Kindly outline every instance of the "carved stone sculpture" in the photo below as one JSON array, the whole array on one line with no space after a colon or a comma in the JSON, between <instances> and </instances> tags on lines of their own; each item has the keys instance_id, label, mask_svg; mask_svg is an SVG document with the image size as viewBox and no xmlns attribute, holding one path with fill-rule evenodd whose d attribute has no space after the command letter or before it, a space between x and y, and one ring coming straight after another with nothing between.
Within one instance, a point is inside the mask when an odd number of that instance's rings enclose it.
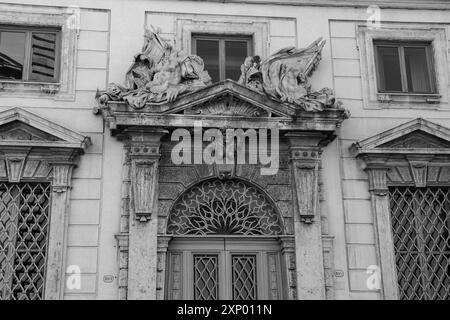
<instances>
[{"instance_id":1,"label":"carved stone sculpture","mask_svg":"<svg viewBox=\"0 0 450 320\"><path fill-rule=\"evenodd\" d=\"M122 86L114 83L109 84L107 90L96 98L100 104L105 104L110 100L121 100L125 101L132 107L138 109L143 108L145 104L150 102L173 101L180 94L203 87L211 83L211 78L204 69L204 64L202 59L195 55L187 55L181 52L173 50L172 46L160 36L158 31L146 29L144 45L140 53L135 56L134 61L126 74L126 85Z\"/></svg>"},{"instance_id":2,"label":"carved stone sculpture","mask_svg":"<svg viewBox=\"0 0 450 320\"><path fill-rule=\"evenodd\" d=\"M241 68L242 74L238 82L254 90L265 93L272 98L281 102L297 106L307 111L321 111L325 108L336 108L340 107L340 103L335 100L332 89L324 88L315 92L312 91L308 79L316 68L321 58L321 52L326 40L319 38L306 48L300 49L293 47L288 47L280 50L265 60L261 62L258 56L247 58Z\"/></svg>"}]
</instances>

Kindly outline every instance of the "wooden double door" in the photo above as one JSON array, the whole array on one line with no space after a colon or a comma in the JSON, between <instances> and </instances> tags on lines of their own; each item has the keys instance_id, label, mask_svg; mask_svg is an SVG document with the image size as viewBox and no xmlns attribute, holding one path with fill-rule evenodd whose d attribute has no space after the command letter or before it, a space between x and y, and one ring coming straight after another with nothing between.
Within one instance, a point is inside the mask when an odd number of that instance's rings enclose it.
<instances>
[{"instance_id":1,"label":"wooden double door","mask_svg":"<svg viewBox=\"0 0 450 320\"><path fill-rule=\"evenodd\" d=\"M246 300L269 299L283 299L282 284L282 275L280 261L280 248L276 239L257 237L209 237L190 237L176 238L170 242L168 253L166 298L171 299L212 300Z\"/></svg>"}]
</instances>

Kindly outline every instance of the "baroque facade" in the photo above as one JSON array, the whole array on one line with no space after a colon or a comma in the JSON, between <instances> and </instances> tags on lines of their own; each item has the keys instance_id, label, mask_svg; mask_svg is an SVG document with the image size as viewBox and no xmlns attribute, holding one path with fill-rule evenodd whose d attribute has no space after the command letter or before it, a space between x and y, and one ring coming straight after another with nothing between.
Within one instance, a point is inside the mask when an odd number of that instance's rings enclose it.
<instances>
[{"instance_id":1,"label":"baroque facade","mask_svg":"<svg viewBox=\"0 0 450 320\"><path fill-rule=\"evenodd\" d=\"M0 5L0 299L369 299L450 299L450 85L449 78L450 4L445 0L423 1L284 0L280 1L123 1L62 1L57 5L45 0L9 1Z\"/></svg>"}]
</instances>

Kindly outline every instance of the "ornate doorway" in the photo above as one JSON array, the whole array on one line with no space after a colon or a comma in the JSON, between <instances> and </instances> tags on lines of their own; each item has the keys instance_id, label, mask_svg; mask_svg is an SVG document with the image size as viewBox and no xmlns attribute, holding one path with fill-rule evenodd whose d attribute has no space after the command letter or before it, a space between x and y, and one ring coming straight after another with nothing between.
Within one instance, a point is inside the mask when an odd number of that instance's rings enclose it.
<instances>
[{"instance_id":1,"label":"ornate doorway","mask_svg":"<svg viewBox=\"0 0 450 320\"><path fill-rule=\"evenodd\" d=\"M280 249L278 239L283 233L282 221L275 208L267 197L254 187L240 180L223 180L215 179L203 182L190 188L175 202L168 220L167 233L173 235L173 240L169 243L167 265L167 282L166 299L177 299L213 300L220 299L246 300L263 299L281 299L285 296L282 290L282 273Z\"/></svg>"}]
</instances>

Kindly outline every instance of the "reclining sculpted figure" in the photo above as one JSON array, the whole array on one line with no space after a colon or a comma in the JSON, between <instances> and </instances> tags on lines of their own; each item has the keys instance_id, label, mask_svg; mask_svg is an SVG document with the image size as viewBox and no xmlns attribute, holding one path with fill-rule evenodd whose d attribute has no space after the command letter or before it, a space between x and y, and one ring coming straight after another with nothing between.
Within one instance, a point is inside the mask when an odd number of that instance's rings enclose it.
<instances>
[{"instance_id":1,"label":"reclining sculpted figure","mask_svg":"<svg viewBox=\"0 0 450 320\"><path fill-rule=\"evenodd\" d=\"M300 49L293 47L289 47L279 50L267 59L261 62L259 56L251 57L247 58L241 68L242 73L239 82L254 90L264 93L276 100L299 107L307 111L321 111L325 108L336 108L340 107L340 103L335 100L332 89L324 88L315 92L312 91L308 79L314 71L318 64L321 58L321 52L326 40L319 38L306 48Z\"/></svg>"},{"instance_id":2,"label":"reclining sculpted figure","mask_svg":"<svg viewBox=\"0 0 450 320\"><path fill-rule=\"evenodd\" d=\"M202 59L195 55L187 55L179 51L173 50L172 46L160 36L158 31L146 29L144 45L140 53L135 56L134 61L126 74L126 86L122 86L114 83L109 84L106 92L99 95L98 100L100 104L104 104L110 100L121 100L125 101L132 107L136 109L143 108L146 103L168 101L172 101L176 99L179 94L190 91L194 91L211 83L211 78L204 69L204 64Z\"/></svg>"}]
</instances>

